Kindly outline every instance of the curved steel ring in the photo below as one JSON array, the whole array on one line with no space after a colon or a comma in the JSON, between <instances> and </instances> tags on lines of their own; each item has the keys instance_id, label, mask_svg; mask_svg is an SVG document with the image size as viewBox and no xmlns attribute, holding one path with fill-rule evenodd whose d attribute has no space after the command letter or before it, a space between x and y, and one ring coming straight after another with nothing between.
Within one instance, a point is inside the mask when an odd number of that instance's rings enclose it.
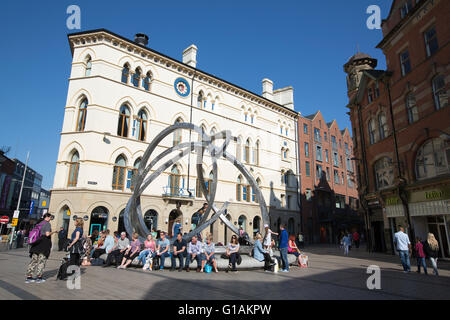
<instances>
[{"instance_id":1,"label":"curved steel ring","mask_svg":"<svg viewBox=\"0 0 450 320\"><path fill-rule=\"evenodd\" d=\"M197 174L202 192L205 196L208 207L206 211L202 216L197 227L189 233L183 236L184 239L189 239L203 230L220 218L227 227L237 234L240 232L224 214L228 206L228 202L225 202L220 210L215 206L214 201L217 189L217 178L218 174L217 161L221 156L233 163L247 180L253 189L260 208L262 219L264 224L269 224L269 219L266 204L263 196L255 180L242 163L226 151L227 146L231 140L237 141L237 138L232 136L229 131L223 131L211 136L205 133L202 129L195 125L188 123L177 123L161 131L153 140L149 145L143 156L138 169L138 173L133 177L134 187L134 191L127 204L124 215L124 223L125 229L130 236L134 229L138 234L141 241L144 241L149 231L143 219L140 197L143 191L163 172L189 153L195 151L197 155ZM147 165L151 155L162 140L175 131L185 129L197 132L202 137L202 141L181 143L170 148L164 151L155 158ZM203 174L202 166L205 149L209 151L213 166L213 177L210 190L207 189ZM155 170L147 177L152 168L165 157L175 151L180 151L172 159L168 160ZM215 146L214 142L222 138L224 142L220 148ZM208 221L208 219L211 209L214 213Z\"/></svg>"}]
</instances>

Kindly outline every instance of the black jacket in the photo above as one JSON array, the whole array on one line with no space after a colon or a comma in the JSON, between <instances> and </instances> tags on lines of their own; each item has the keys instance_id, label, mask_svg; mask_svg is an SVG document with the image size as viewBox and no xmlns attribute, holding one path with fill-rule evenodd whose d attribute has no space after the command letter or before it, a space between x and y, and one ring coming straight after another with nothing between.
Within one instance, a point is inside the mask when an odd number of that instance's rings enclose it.
<instances>
[{"instance_id":1,"label":"black jacket","mask_svg":"<svg viewBox=\"0 0 450 320\"><path fill-rule=\"evenodd\" d=\"M426 257L429 258L429 257L436 258L438 257L438 254L439 250L433 250L430 246L426 240L424 243L424 249Z\"/></svg>"}]
</instances>

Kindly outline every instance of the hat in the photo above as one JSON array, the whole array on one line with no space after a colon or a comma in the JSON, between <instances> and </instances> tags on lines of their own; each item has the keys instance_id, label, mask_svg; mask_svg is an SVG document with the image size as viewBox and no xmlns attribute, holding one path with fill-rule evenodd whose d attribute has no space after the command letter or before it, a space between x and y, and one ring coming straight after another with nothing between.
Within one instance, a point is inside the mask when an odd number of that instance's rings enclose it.
<instances>
[{"instance_id":1,"label":"hat","mask_svg":"<svg viewBox=\"0 0 450 320\"><path fill-rule=\"evenodd\" d=\"M269 227L269 225L267 224L265 224L264 227L265 228Z\"/></svg>"}]
</instances>

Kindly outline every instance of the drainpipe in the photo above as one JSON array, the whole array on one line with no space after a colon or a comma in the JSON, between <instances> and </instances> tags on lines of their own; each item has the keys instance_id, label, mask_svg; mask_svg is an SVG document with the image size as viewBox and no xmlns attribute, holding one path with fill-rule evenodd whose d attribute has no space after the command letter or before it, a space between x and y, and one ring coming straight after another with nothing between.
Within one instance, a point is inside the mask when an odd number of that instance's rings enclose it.
<instances>
[{"instance_id":1,"label":"drainpipe","mask_svg":"<svg viewBox=\"0 0 450 320\"><path fill-rule=\"evenodd\" d=\"M303 219L302 215L301 198L301 175L299 172L300 159L298 157L300 153L299 150L299 127L298 129L299 123L299 116L298 113L295 122L296 122L295 129L296 127L295 141L296 145L295 150L296 170L297 180L296 178L297 188L297 203L299 208L300 218L300 231L303 236Z\"/></svg>"},{"instance_id":2,"label":"drainpipe","mask_svg":"<svg viewBox=\"0 0 450 320\"><path fill-rule=\"evenodd\" d=\"M366 192L369 188L368 179L368 172L366 155L365 150L365 139L361 112L361 105L357 103L357 110L359 126L361 141L361 149L363 166L364 174L364 184L366 188ZM365 213L366 232L367 244L367 251L370 252L372 251L372 242L370 224L370 219L369 210L370 210L366 201L363 197L363 195L360 195L360 201Z\"/></svg>"},{"instance_id":3,"label":"drainpipe","mask_svg":"<svg viewBox=\"0 0 450 320\"><path fill-rule=\"evenodd\" d=\"M191 83L191 96L190 115L190 121L189 119L190 124L192 124L193 112L193 105L194 85L194 81L196 73L196 70L194 70ZM192 194L190 191L190 164L191 152L190 150L188 157L188 170L187 187L187 191L190 197ZM192 130L189 130L189 143L191 143L191 140Z\"/></svg>"},{"instance_id":4,"label":"drainpipe","mask_svg":"<svg viewBox=\"0 0 450 320\"><path fill-rule=\"evenodd\" d=\"M408 196L407 192L404 187L405 187L406 181L402 176L402 175L398 150L398 145L394 119L393 112L392 100L389 81L391 74L389 71L383 78L383 81L386 86L388 91L389 105L390 114L391 122L393 133L394 146L397 166L398 170L398 176L397 178L399 182L398 189L399 196L402 202L407 219L408 227L408 234L410 238L411 243L414 243L415 239L413 227L412 227L410 215L408 203Z\"/></svg>"}]
</instances>

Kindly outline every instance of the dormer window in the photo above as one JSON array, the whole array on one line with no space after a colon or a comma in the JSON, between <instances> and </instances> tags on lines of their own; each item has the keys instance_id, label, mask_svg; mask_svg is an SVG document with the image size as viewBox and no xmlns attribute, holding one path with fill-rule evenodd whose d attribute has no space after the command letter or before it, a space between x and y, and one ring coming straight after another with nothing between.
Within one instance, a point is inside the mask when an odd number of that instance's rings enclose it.
<instances>
[{"instance_id":1,"label":"dormer window","mask_svg":"<svg viewBox=\"0 0 450 320\"><path fill-rule=\"evenodd\" d=\"M412 7L412 1L410 0L406 1L405 2L401 7L400 10L401 19L402 19L411 11Z\"/></svg>"}]
</instances>

